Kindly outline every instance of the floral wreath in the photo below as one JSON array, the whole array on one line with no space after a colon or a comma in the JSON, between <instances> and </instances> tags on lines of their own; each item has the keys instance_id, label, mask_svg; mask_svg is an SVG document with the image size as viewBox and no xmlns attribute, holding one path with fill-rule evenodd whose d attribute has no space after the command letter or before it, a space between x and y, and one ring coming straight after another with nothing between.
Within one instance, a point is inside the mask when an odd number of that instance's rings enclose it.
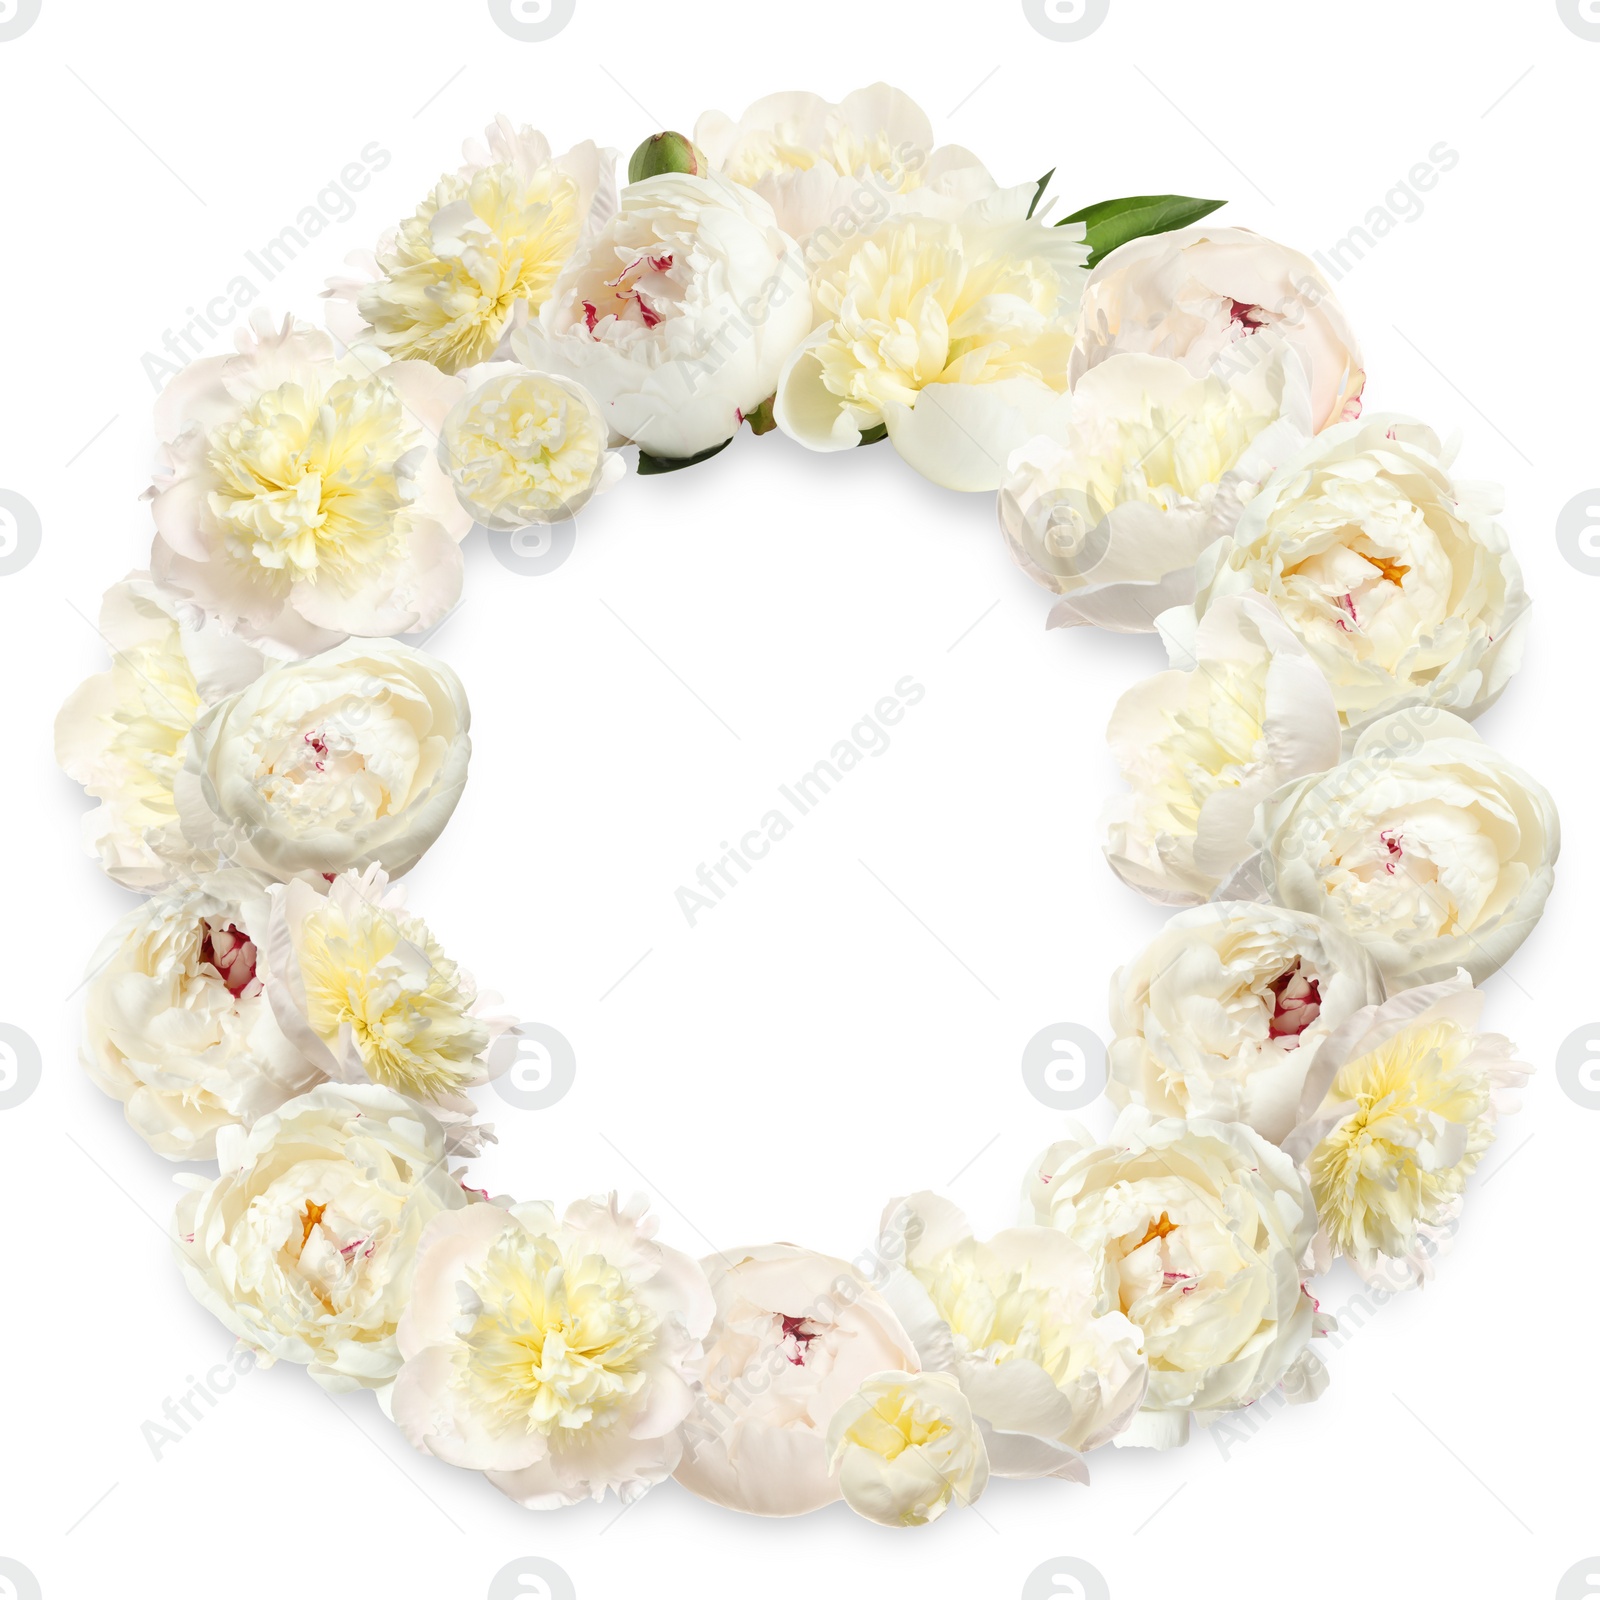
<instances>
[{"instance_id":1,"label":"floral wreath","mask_svg":"<svg viewBox=\"0 0 1600 1600\"><path fill-rule=\"evenodd\" d=\"M1426 1279L1526 1068L1480 1022L1480 985L1529 935L1551 888L1559 825L1548 793L1471 729L1519 665L1529 606L1489 488L1459 481L1436 434L1402 415L1362 416L1363 360L1329 284L1312 260L1250 232L1203 222L1220 203L1170 196L1110 200L1051 223L1046 178L1007 189L897 91L878 84L835 104L795 92L643 142L618 193L613 152L586 142L563 154L503 118L327 296L329 330L256 316L231 355L195 360L159 396L150 563L106 593L100 627L115 656L59 713L58 760L96 799L87 842L113 880L148 897L106 936L88 982L82 1064L159 1156L217 1162L216 1178L182 1175L173 1246L190 1290L262 1362L298 1362L327 1390L369 1389L412 1445L539 1509L676 1480L722 1506L779 1516L844 1501L878 1523L919 1526L980 1495L991 1475L1086 1480L1085 1454L1108 1442L1166 1447L1271 1395L1306 1402L1326 1387L1312 1281L1338 1257L1394 1290ZM440 835L467 781L469 708L455 672L411 643L459 599L468 529L502 540L562 522L621 478L705 462L746 425L827 452L885 441L935 484L997 495L1002 534L1021 568L1055 597L1049 624L1160 633L1172 663L1119 700L1108 733L1127 785L1105 816L1105 856L1122 882L1177 914L1113 980L1105 1089L1121 1112L1108 1139L1071 1125L1025 1175L1023 1222L985 1241L935 1194L891 1200L871 1257L848 1263L781 1242L696 1260L658 1241L643 1201L517 1202L467 1187L464 1163L492 1136L473 1099L527 1037L447 954L393 885Z\"/></svg>"}]
</instances>

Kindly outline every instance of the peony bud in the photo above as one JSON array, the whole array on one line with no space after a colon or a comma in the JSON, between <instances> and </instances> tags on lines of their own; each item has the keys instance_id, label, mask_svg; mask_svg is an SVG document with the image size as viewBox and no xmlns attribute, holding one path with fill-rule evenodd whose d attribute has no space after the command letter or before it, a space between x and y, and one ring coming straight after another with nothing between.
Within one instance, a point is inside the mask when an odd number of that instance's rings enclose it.
<instances>
[{"instance_id":1,"label":"peony bud","mask_svg":"<svg viewBox=\"0 0 1600 1600\"><path fill-rule=\"evenodd\" d=\"M648 138L639 145L629 160L628 181L633 184L666 173L682 173L703 177L710 168L707 159L700 147L681 134L667 131Z\"/></svg>"}]
</instances>

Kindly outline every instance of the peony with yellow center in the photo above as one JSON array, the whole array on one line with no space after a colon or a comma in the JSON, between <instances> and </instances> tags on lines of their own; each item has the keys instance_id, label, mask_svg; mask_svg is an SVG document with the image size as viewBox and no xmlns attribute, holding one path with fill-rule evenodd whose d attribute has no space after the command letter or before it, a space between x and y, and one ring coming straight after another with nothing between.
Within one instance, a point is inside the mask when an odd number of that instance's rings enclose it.
<instances>
[{"instance_id":1,"label":"peony with yellow center","mask_svg":"<svg viewBox=\"0 0 1600 1600\"><path fill-rule=\"evenodd\" d=\"M890 1371L869 1377L835 1414L828 1428L828 1445L845 1501L860 1515L886 1526L922 1526L940 1517L954 1501L968 1506L982 1494L989 1477L988 1455L970 1405L955 1378L946 1373Z\"/></svg>"},{"instance_id":2,"label":"peony with yellow center","mask_svg":"<svg viewBox=\"0 0 1600 1600\"><path fill-rule=\"evenodd\" d=\"M553 1507L613 1489L627 1501L670 1474L682 1453L680 1427L692 1404L690 1374L714 1314L711 1292L697 1263L654 1242L642 1201L621 1208L614 1196L575 1203L560 1217L546 1204L476 1207L424 1235L419 1247L414 1292L397 1337L405 1361L393 1393L393 1417L415 1446L455 1465L483 1470L502 1491L532 1509Z\"/></svg>"},{"instance_id":3,"label":"peony with yellow center","mask_svg":"<svg viewBox=\"0 0 1600 1600\"><path fill-rule=\"evenodd\" d=\"M424 921L404 911L401 891L390 888L381 869L342 874L324 889L302 879L272 888L266 987L282 1028L330 1078L345 1082L372 1081L426 1103L451 1134L454 1149L474 1145L483 1132L470 1126L476 1108L465 1091L488 1080L486 1051L507 1022L479 1015L475 984L445 953Z\"/></svg>"},{"instance_id":4,"label":"peony with yellow center","mask_svg":"<svg viewBox=\"0 0 1600 1600\"><path fill-rule=\"evenodd\" d=\"M445 420L438 447L439 462L451 478L459 503L479 524L492 531L507 532L572 517L596 493L614 484L624 472L622 457L607 450L608 426L594 398L577 383L508 363L488 363L473 370L466 379L467 391Z\"/></svg>"},{"instance_id":5,"label":"peony with yellow center","mask_svg":"<svg viewBox=\"0 0 1600 1600\"><path fill-rule=\"evenodd\" d=\"M334 303L329 323L346 342L369 341L399 360L421 360L450 375L493 357L518 308L535 315L586 233L614 209L613 154L587 141L557 158L542 134L499 117L486 131L487 149L468 141L465 166L442 177L414 212L381 242L371 264L374 281L333 280L326 294Z\"/></svg>"},{"instance_id":6,"label":"peony with yellow center","mask_svg":"<svg viewBox=\"0 0 1600 1600\"><path fill-rule=\"evenodd\" d=\"M1464 972L1440 983L1415 988L1360 1013L1330 1039L1307 1084L1305 1105L1314 1108L1284 1144L1308 1166L1325 1244L1370 1278L1385 1270L1384 1282L1409 1286L1425 1277L1440 1234L1459 1214L1468 1181L1493 1139L1498 1118L1514 1107L1510 1091L1524 1083L1529 1069L1514 1060L1510 1040L1477 1031L1483 1001Z\"/></svg>"},{"instance_id":7,"label":"peony with yellow center","mask_svg":"<svg viewBox=\"0 0 1600 1600\"><path fill-rule=\"evenodd\" d=\"M432 455L432 440L463 385L416 361L391 361L378 350L337 353L329 336L287 319L279 329L260 313L239 334L238 354L196 361L171 381L156 409L164 466L151 491L157 529L151 564L157 582L276 655L310 655L353 635L369 637L413 631L440 619L459 596L462 567L458 543L471 525Z\"/></svg>"},{"instance_id":8,"label":"peony with yellow center","mask_svg":"<svg viewBox=\"0 0 1600 1600\"><path fill-rule=\"evenodd\" d=\"M774 406L779 427L817 451L850 448L885 431L899 452L924 475L948 488L997 489L1012 451L1065 412L1068 369L1088 253L1078 227L1051 228L1027 218L1027 197L1010 192L949 220L917 216L893 217L822 264L812 275L817 326L784 367Z\"/></svg>"}]
</instances>

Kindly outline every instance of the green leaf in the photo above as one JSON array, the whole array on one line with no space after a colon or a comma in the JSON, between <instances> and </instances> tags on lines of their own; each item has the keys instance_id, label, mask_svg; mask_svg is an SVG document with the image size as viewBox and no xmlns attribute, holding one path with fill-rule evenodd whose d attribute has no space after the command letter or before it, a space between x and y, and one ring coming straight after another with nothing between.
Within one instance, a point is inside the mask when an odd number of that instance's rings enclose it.
<instances>
[{"instance_id":1,"label":"green leaf","mask_svg":"<svg viewBox=\"0 0 1600 1600\"><path fill-rule=\"evenodd\" d=\"M701 452L684 458L655 456L640 448L636 471L640 475L653 475L676 471L705 461L721 452L732 442L731 438Z\"/></svg>"},{"instance_id":2,"label":"green leaf","mask_svg":"<svg viewBox=\"0 0 1600 1600\"><path fill-rule=\"evenodd\" d=\"M1092 268L1118 247L1133 240L1190 226L1224 205L1226 201L1200 199L1175 195L1129 197L1105 201L1089 206L1059 221L1056 226L1079 222L1086 224L1087 242L1091 249L1089 264Z\"/></svg>"},{"instance_id":3,"label":"green leaf","mask_svg":"<svg viewBox=\"0 0 1600 1600\"><path fill-rule=\"evenodd\" d=\"M1052 168L1038 181L1035 192L1027 213L1027 218L1032 219L1048 185L1057 169Z\"/></svg>"},{"instance_id":4,"label":"green leaf","mask_svg":"<svg viewBox=\"0 0 1600 1600\"><path fill-rule=\"evenodd\" d=\"M874 444L886 439L888 430L886 424L881 423L861 432L857 447Z\"/></svg>"}]
</instances>

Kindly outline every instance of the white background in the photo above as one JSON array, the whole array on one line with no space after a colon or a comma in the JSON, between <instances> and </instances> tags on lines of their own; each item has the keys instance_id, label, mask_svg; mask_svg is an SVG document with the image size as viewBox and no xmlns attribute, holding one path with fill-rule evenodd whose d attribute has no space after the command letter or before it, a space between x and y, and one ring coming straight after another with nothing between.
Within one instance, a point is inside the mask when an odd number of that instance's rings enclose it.
<instances>
[{"instance_id":1,"label":"white background","mask_svg":"<svg viewBox=\"0 0 1600 1600\"><path fill-rule=\"evenodd\" d=\"M1593 910L1597 579L1564 563L1553 539L1558 511L1597 480L1593 105L1600 57L1544 0L1493 3L1112 0L1110 20L1082 43L1045 40L1015 3L646 6L588 0L552 42L514 43L478 3L44 0L40 21L0 49L6 243L0 254L0 483L38 508L43 550L0 586L8 709L3 1019L39 1041L45 1081L0 1121L0 1554L27 1565L44 1594L479 1596L514 1557L556 1560L580 1595L1017 1594L1041 1562L1070 1554L1095 1565L1112 1595L1554 1595L1563 1572L1600 1551L1594 1496L1598 1114L1564 1097L1551 1066L1559 1042L1598 1015ZM1538 1075L1471 1193L1464 1230L1437 1283L1382 1311L1329 1357L1335 1380L1321 1404L1271 1416L1243 1446L1098 1453L1091 1486L997 1483L977 1507L917 1534L880 1531L843 1509L773 1524L706 1507L670 1483L619 1518L615 1502L535 1517L476 1478L415 1455L365 1396L332 1403L292 1367L247 1376L158 1462L140 1429L230 1346L183 1288L163 1236L173 1177L77 1070L74 987L102 930L130 904L80 848L81 795L51 764L54 708L106 655L91 625L101 590L147 556L150 384L140 363L375 140L393 160L258 302L320 319L320 281L417 201L493 112L628 151L646 133L795 86L837 97L880 76L903 87L1007 183L1056 167L1063 211L1112 195L1167 191L1232 198L1221 218L1321 251L1348 233L1442 140L1460 162L1338 287L1368 353L1370 409L1404 409L1464 438L1463 474L1499 480L1537 611L1526 668L1480 729L1551 786L1569 833L1546 921L1489 991L1489 1025L1515 1036ZM1023 1043L1061 1019L1105 1030L1108 976L1161 922L1104 868L1093 825L1113 781L1101 731L1117 693L1160 663L1154 641L1044 632L1045 597L1009 565L989 498L936 491L883 447L830 458L746 434L710 466L622 485L586 511L573 558L546 578L513 576L474 541L464 604L433 641L465 678L475 719L472 780L451 828L412 877L412 900L479 980L574 1043L577 1085L544 1113L495 1105L503 1143L478 1168L491 1188L559 1200L612 1187L653 1193L667 1238L697 1253L781 1237L850 1257L868 1246L887 1196L942 1187L986 1230L1013 1221L1023 1169L1060 1123L1022 1084ZM908 673L927 689L882 756L865 762L693 930L673 895ZM1357 1286L1335 1276L1323 1299L1336 1312Z\"/></svg>"}]
</instances>

